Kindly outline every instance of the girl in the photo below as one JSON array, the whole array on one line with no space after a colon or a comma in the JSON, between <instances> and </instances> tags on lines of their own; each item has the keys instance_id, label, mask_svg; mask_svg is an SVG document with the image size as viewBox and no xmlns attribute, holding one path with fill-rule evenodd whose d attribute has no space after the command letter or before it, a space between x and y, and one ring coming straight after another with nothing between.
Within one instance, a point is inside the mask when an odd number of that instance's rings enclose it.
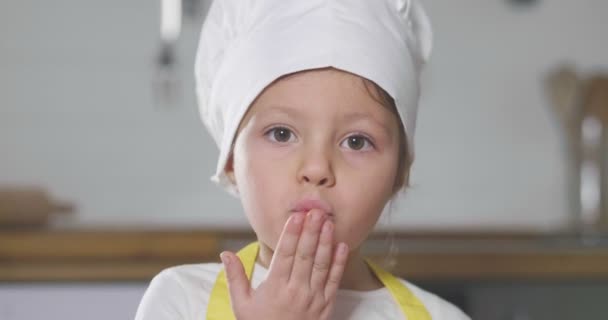
<instances>
[{"instance_id":1,"label":"girl","mask_svg":"<svg viewBox=\"0 0 608 320\"><path fill-rule=\"evenodd\" d=\"M211 7L202 30L196 64L197 92L203 121L220 148L217 172L211 179L239 198L258 241L235 253L221 253L222 264L202 264L173 267L163 271L153 279L141 302L136 319L406 319L469 319L460 310L440 298L390 274L361 256L359 248L373 228L386 204L407 184L413 156L413 138L418 101L420 71L430 53L431 34L428 20L420 4L415 0L216 0Z\"/></svg>"}]
</instances>

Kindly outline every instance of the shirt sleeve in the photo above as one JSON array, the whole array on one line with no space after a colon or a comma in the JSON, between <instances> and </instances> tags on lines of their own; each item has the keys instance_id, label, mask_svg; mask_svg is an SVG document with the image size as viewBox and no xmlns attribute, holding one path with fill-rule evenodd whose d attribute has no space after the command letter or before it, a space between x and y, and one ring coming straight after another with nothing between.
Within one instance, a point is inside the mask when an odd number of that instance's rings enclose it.
<instances>
[{"instance_id":1,"label":"shirt sleeve","mask_svg":"<svg viewBox=\"0 0 608 320\"><path fill-rule=\"evenodd\" d=\"M136 313L135 320L188 320L187 310L189 310L188 301L185 291L179 279L173 270L170 268L162 271L153 278L149 286L143 296Z\"/></svg>"}]
</instances>

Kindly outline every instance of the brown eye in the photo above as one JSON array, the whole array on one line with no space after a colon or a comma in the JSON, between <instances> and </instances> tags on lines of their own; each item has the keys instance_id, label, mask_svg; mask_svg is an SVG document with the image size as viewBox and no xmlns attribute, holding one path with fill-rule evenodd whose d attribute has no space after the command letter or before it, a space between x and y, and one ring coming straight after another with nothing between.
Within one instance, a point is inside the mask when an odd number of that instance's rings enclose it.
<instances>
[{"instance_id":1,"label":"brown eye","mask_svg":"<svg viewBox=\"0 0 608 320\"><path fill-rule=\"evenodd\" d=\"M351 149L355 150L359 150L363 147L365 143L365 139L362 137L358 136L348 137L348 144Z\"/></svg>"},{"instance_id":2,"label":"brown eye","mask_svg":"<svg viewBox=\"0 0 608 320\"><path fill-rule=\"evenodd\" d=\"M362 135L352 135L347 138L341 143L341 146L356 151L361 151L366 150L370 148L374 149L374 146L370 139Z\"/></svg>"},{"instance_id":3,"label":"brown eye","mask_svg":"<svg viewBox=\"0 0 608 320\"><path fill-rule=\"evenodd\" d=\"M283 128L279 128L274 131L274 137L277 141L282 142L284 142L289 141L290 135L291 137L291 132L289 132L289 130Z\"/></svg>"},{"instance_id":4,"label":"brown eye","mask_svg":"<svg viewBox=\"0 0 608 320\"><path fill-rule=\"evenodd\" d=\"M270 138L275 141L284 143L285 142L289 142L293 137L292 131L288 129L283 127L277 127L268 131L266 135L270 135Z\"/></svg>"}]
</instances>

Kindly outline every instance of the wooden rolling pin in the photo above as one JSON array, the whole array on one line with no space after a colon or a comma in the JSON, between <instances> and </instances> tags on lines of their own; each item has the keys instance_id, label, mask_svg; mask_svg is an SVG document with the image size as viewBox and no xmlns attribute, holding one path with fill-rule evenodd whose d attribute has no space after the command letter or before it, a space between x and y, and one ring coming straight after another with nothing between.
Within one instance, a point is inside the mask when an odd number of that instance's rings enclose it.
<instances>
[{"instance_id":1,"label":"wooden rolling pin","mask_svg":"<svg viewBox=\"0 0 608 320\"><path fill-rule=\"evenodd\" d=\"M47 191L42 188L34 187L0 187L0 228L38 227L46 225L54 214L60 214L71 213L75 210L72 204L65 203L54 201L50 196Z\"/></svg>"},{"instance_id":2,"label":"wooden rolling pin","mask_svg":"<svg viewBox=\"0 0 608 320\"><path fill-rule=\"evenodd\" d=\"M586 89L587 94L584 101L585 105L585 112L598 120L602 128L602 134L600 141L599 155L597 160L600 164L600 174L601 178L600 195L600 215L599 220L600 228L604 231L608 231L608 75L602 75L591 78L588 82Z\"/></svg>"}]
</instances>

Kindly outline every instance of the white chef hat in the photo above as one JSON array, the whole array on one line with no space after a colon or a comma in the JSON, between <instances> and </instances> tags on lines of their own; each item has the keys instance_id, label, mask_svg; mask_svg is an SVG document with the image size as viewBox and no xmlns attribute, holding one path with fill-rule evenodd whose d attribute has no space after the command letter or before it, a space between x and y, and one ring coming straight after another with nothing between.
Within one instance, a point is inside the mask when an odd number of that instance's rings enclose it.
<instances>
[{"instance_id":1,"label":"white chef hat","mask_svg":"<svg viewBox=\"0 0 608 320\"><path fill-rule=\"evenodd\" d=\"M249 106L263 89L281 76L299 71L327 67L344 70L372 81L384 89L395 101L406 132L410 155L413 160L414 136L419 96L419 83L420 73L431 52L432 34L429 20L418 0L214 0L202 28L195 64L196 92L202 120L220 149L216 173L210 178L231 193L237 195L236 189L225 173L225 166L229 158L237 129Z\"/></svg>"}]
</instances>

